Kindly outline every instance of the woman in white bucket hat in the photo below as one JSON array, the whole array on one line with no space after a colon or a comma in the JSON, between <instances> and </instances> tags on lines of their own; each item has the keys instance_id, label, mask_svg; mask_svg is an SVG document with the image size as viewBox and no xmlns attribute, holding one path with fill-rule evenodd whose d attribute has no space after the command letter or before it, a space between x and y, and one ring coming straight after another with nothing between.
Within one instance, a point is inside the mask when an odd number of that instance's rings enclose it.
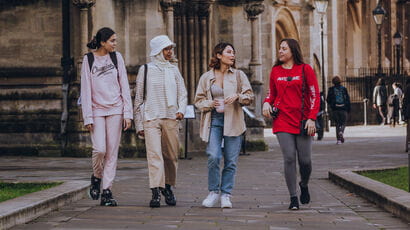
<instances>
[{"instance_id":1,"label":"woman in white bucket hat","mask_svg":"<svg viewBox=\"0 0 410 230\"><path fill-rule=\"evenodd\" d=\"M153 38L150 42L151 52L150 51L151 62L141 67L138 73L136 84L136 90L134 114L137 134L145 137L149 174L149 184L152 191L152 199L150 202L150 207L160 207L161 193L164 195L166 204L173 206L176 205L176 199L170 187L176 185L177 165L179 146L178 134L179 130L179 120L183 120L187 101L187 93L183 79L178 68L169 62L173 57L173 49L176 45L165 35L161 35ZM144 77L146 71L147 78Z\"/></svg>"}]
</instances>

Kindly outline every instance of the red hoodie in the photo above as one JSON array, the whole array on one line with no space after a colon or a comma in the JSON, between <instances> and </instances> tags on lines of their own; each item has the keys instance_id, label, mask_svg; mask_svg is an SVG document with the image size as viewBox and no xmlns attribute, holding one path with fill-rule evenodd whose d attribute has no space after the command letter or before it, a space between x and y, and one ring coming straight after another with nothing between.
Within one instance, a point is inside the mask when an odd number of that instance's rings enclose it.
<instances>
[{"instance_id":1,"label":"red hoodie","mask_svg":"<svg viewBox=\"0 0 410 230\"><path fill-rule=\"evenodd\" d=\"M301 120L309 119L316 120L316 114L318 113L320 106L320 97L317 80L314 72L310 65L307 64L295 65L290 69L284 69L281 65L273 67L270 76L270 89L268 95L264 101L279 109L279 113L277 118L273 120L273 133L284 132L294 134L300 134L300 128ZM303 119L301 118L302 114L301 111L302 107L301 103L302 99L302 67L304 68L305 88L303 115Z\"/></svg>"}]
</instances>

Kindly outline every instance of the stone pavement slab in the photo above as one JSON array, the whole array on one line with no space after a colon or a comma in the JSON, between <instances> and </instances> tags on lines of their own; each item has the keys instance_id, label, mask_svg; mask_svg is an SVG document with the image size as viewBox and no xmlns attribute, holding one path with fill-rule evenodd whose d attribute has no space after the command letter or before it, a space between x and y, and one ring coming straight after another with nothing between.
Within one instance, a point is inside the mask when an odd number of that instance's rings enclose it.
<instances>
[{"instance_id":1,"label":"stone pavement slab","mask_svg":"<svg viewBox=\"0 0 410 230\"><path fill-rule=\"evenodd\" d=\"M11 229L237 229L266 229L270 230L297 229L410 229L409 223L395 217L362 198L330 182L327 178L328 170L351 168L398 166L407 161L407 155L404 151L404 127L346 127L346 144L337 145L332 133L325 133L324 141L315 141L312 154L313 170L310 186L312 201L309 205L302 205L300 211L291 211L287 209L289 198L283 175L283 165L281 153L275 137L267 129L266 138L270 147L269 151L252 153L248 156L240 156L237 178L232 200L234 205L232 209L202 208L201 203L207 193L207 180L206 157L204 153L192 154L193 160L180 160L177 188L175 190L178 202L176 207L167 207L163 201L163 207L154 210L147 206L152 194L148 188L148 173L145 159L119 159L117 177L112 191L120 206L116 207L100 207L96 201L84 199L28 223L17 226ZM77 180L88 179L91 173L90 159L58 158L3 158L0 162L0 179L21 180L38 180L42 178L49 180ZM27 172L20 172L26 167ZM10 172L10 166L14 172Z\"/></svg>"},{"instance_id":2,"label":"stone pavement slab","mask_svg":"<svg viewBox=\"0 0 410 230\"><path fill-rule=\"evenodd\" d=\"M18 224L22 224L48 213L72 202L84 198L84 194L90 183L86 181L81 181L68 181L55 187L29 194L9 200L0 203L0 229L6 229Z\"/></svg>"}]
</instances>

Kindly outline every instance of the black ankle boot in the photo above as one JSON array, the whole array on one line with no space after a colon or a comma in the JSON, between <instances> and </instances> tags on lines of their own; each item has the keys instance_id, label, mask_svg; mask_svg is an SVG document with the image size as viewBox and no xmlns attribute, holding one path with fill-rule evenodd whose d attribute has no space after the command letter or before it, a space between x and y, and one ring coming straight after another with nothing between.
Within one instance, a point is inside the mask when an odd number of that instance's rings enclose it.
<instances>
[{"instance_id":1,"label":"black ankle boot","mask_svg":"<svg viewBox=\"0 0 410 230\"><path fill-rule=\"evenodd\" d=\"M160 207L160 199L161 201L160 188L158 187L154 188L151 188L152 192L152 200L150 202L150 207L155 208Z\"/></svg>"},{"instance_id":2,"label":"black ankle boot","mask_svg":"<svg viewBox=\"0 0 410 230\"><path fill-rule=\"evenodd\" d=\"M117 203L115 199L113 198L112 193L110 190L111 189L104 189L101 196L101 200L100 205L103 206L117 206Z\"/></svg>"},{"instance_id":3,"label":"black ankle boot","mask_svg":"<svg viewBox=\"0 0 410 230\"><path fill-rule=\"evenodd\" d=\"M290 202L289 209L292 210L299 210L299 204L297 196L294 196L290 198L291 204Z\"/></svg>"},{"instance_id":4,"label":"black ankle boot","mask_svg":"<svg viewBox=\"0 0 410 230\"><path fill-rule=\"evenodd\" d=\"M308 188L308 186L305 187L301 185L301 181L299 184L301 192L300 198L300 202L303 204L308 204L310 201L310 196Z\"/></svg>"},{"instance_id":5,"label":"black ankle boot","mask_svg":"<svg viewBox=\"0 0 410 230\"><path fill-rule=\"evenodd\" d=\"M167 184L165 185L165 189L161 189L161 192L163 196L164 194L166 204L171 206L175 206L176 204L176 199L174 195L172 190L171 189L171 185Z\"/></svg>"},{"instance_id":6,"label":"black ankle boot","mask_svg":"<svg viewBox=\"0 0 410 230\"><path fill-rule=\"evenodd\" d=\"M100 189L101 179L96 177L93 174L91 177L91 184L90 188L88 192L89 197L94 200L98 200L100 195Z\"/></svg>"}]
</instances>

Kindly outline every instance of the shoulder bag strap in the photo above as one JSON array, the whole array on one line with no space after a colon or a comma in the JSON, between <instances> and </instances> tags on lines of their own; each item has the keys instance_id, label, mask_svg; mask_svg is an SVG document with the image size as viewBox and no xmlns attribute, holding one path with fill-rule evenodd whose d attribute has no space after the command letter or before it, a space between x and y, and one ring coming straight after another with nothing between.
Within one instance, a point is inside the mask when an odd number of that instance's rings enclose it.
<instances>
[{"instance_id":1,"label":"shoulder bag strap","mask_svg":"<svg viewBox=\"0 0 410 230\"><path fill-rule=\"evenodd\" d=\"M110 52L109 54L112 61L114 65L118 72L118 62L116 52L114 51L115 52Z\"/></svg>"},{"instance_id":2,"label":"shoulder bag strap","mask_svg":"<svg viewBox=\"0 0 410 230\"><path fill-rule=\"evenodd\" d=\"M94 61L94 56L92 52L90 52L86 54L87 56L89 67L91 73L92 66Z\"/></svg>"},{"instance_id":3,"label":"shoulder bag strap","mask_svg":"<svg viewBox=\"0 0 410 230\"><path fill-rule=\"evenodd\" d=\"M304 102L305 90L306 82L304 70L305 64L303 64L302 69L302 95L301 100L302 104L301 109L301 122L303 121L304 111Z\"/></svg>"},{"instance_id":4,"label":"shoulder bag strap","mask_svg":"<svg viewBox=\"0 0 410 230\"><path fill-rule=\"evenodd\" d=\"M237 93L240 94L242 90L240 89L242 89L241 85L242 81L241 83L240 73L239 70L236 70L236 75L237 89Z\"/></svg>"},{"instance_id":5,"label":"shoulder bag strap","mask_svg":"<svg viewBox=\"0 0 410 230\"><path fill-rule=\"evenodd\" d=\"M144 102L146 98L146 86L147 76L148 68L147 64L144 64L144 84L143 82L144 86L143 99Z\"/></svg>"}]
</instances>

